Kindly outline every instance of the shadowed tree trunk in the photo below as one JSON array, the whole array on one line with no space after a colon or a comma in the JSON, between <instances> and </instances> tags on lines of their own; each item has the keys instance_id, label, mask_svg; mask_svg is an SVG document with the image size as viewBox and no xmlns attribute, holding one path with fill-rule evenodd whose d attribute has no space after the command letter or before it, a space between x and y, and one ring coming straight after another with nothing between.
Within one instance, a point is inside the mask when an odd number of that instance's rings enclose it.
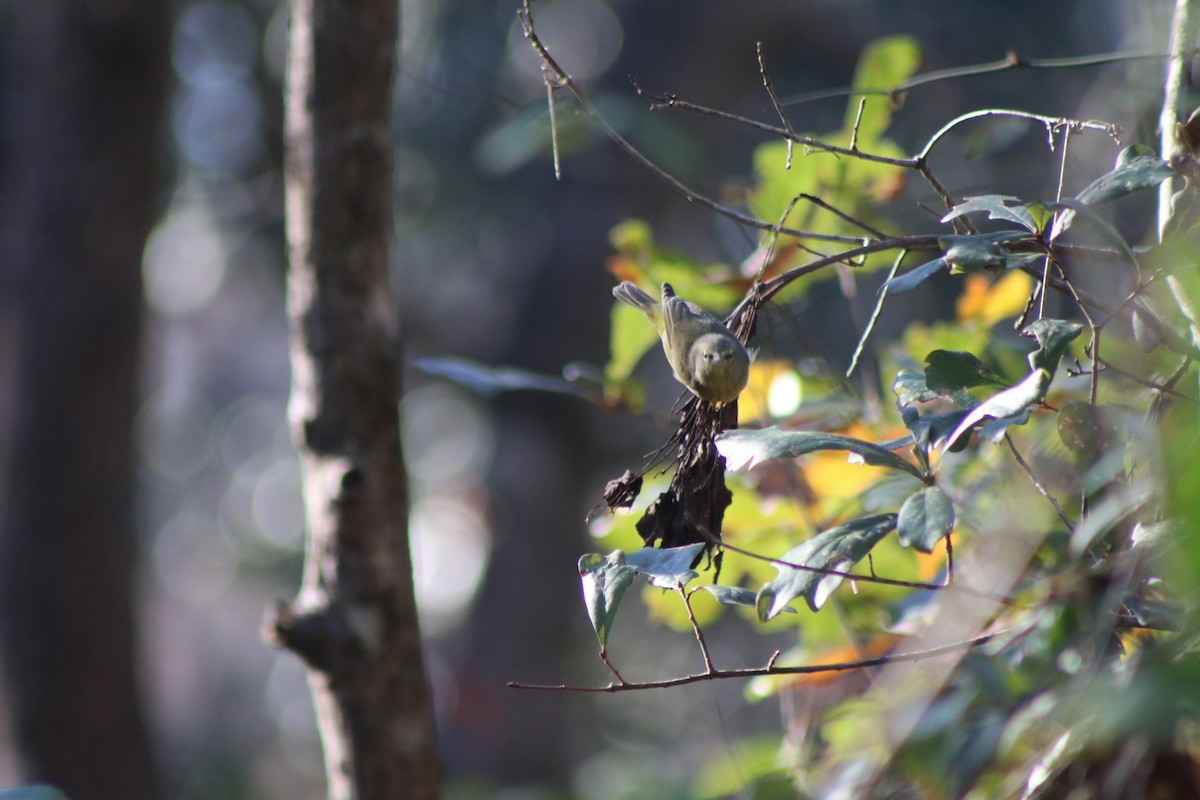
<instances>
[{"instance_id":1,"label":"shadowed tree trunk","mask_svg":"<svg viewBox=\"0 0 1200 800\"><path fill-rule=\"evenodd\" d=\"M163 796L138 692L133 579L136 550L132 429L138 402L138 366L142 310L140 267L144 240L154 220L168 65L168 4L153 0L95 3L78 0L26 0L7 4L0 19L3 113L0 117L0 318L4 318L5 384L8 409L0 546L0 637L8 720L20 780L52 782L77 799L147 800Z\"/></svg>"},{"instance_id":2,"label":"shadowed tree trunk","mask_svg":"<svg viewBox=\"0 0 1200 800\"><path fill-rule=\"evenodd\" d=\"M292 329L293 385L289 416L301 451L308 536L303 584L295 601L277 614L272 635L307 662L323 742L331 799L436 798L440 779L430 698L424 670L409 551L407 493L399 427L400 336L388 275L392 214L391 90L399 21L397 0L296 0L292 3L286 107L287 222L290 253L288 303Z\"/></svg>"}]
</instances>

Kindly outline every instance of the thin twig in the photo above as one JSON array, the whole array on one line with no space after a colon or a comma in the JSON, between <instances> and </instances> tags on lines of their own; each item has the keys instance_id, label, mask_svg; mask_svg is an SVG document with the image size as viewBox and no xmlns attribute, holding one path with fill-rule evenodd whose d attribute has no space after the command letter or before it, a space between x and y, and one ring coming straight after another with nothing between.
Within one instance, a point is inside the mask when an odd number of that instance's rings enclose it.
<instances>
[{"instance_id":1,"label":"thin twig","mask_svg":"<svg viewBox=\"0 0 1200 800\"><path fill-rule=\"evenodd\" d=\"M860 358L865 349L868 340L881 314L888 295L888 282L895 277L903 260L907 256L907 251L902 249L898 253L886 279L881 287L875 306L854 351L845 375L848 379L857 367Z\"/></svg>"},{"instance_id":2,"label":"thin twig","mask_svg":"<svg viewBox=\"0 0 1200 800\"><path fill-rule=\"evenodd\" d=\"M628 685L613 664L612 664L607 655L606 649L602 647L599 653L599 658L612 673L618 683L617 685Z\"/></svg>"},{"instance_id":3,"label":"thin twig","mask_svg":"<svg viewBox=\"0 0 1200 800\"><path fill-rule=\"evenodd\" d=\"M1117 366L1108 360L1101 358L1100 363L1105 371L1110 371L1128 380L1154 392L1170 396L1193 404L1200 403L1200 398L1194 397L1175 388L1173 383L1177 382L1178 369L1171 374L1176 377L1175 381L1170 380L1159 382L1151 379L1143 378ZM1183 363L1184 368L1192 362L1186 356Z\"/></svg>"},{"instance_id":4,"label":"thin twig","mask_svg":"<svg viewBox=\"0 0 1200 800\"><path fill-rule=\"evenodd\" d=\"M762 300L767 300L792 281L835 263L847 263L854 259L876 252L901 249L925 251L940 250L939 237L936 233L926 235L898 236L865 244L794 267L762 283Z\"/></svg>"},{"instance_id":5,"label":"thin twig","mask_svg":"<svg viewBox=\"0 0 1200 800\"><path fill-rule=\"evenodd\" d=\"M786 131L790 134L795 134L782 107L767 73L762 42L756 42L756 47L759 69L765 89ZM785 169L790 170L792 165L793 151L793 138L786 138L786 152Z\"/></svg>"},{"instance_id":6,"label":"thin twig","mask_svg":"<svg viewBox=\"0 0 1200 800\"><path fill-rule=\"evenodd\" d=\"M849 146L852 151L857 152L857 140L866 102L866 97L860 99L857 110L855 120L852 127Z\"/></svg>"},{"instance_id":7,"label":"thin twig","mask_svg":"<svg viewBox=\"0 0 1200 800\"><path fill-rule=\"evenodd\" d=\"M1010 50L1005 59L997 61L932 71L918 75L889 88L864 88L844 87L803 94L785 99L783 105L788 106L828 99L858 95L880 95L892 97L908 90L939 82L995 73L1016 69L1055 69L1097 66L1116 62L1167 58L1168 54L1155 51L1132 51L1060 58L1027 59Z\"/></svg>"},{"instance_id":8,"label":"thin twig","mask_svg":"<svg viewBox=\"0 0 1200 800\"><path fill-rule=\"evenodd\" d=\"M584 110L619 148L645 168L669 184L682 194L686 200L746 226L761 230L772 230L773 224L739 212L693 190L676 177L659 166L616 130L598 110L571 77L558 65L537 36L528 0L525 0L524 10L518 12L525 36L539 56L552 77L563 88L567 89ZM786 228L780 231L793 236L829 241L848 242L860 241L855 237Z\"/></svg>"},{"instance_id":9,"label":"thin twig","mask_svg":"<svg viewBox=\"0 0 1200 800\"><path fill-rule=\"evenodd\" d=\"M703 632L696 619L690 601L690 595L681 582L677 587L684 604L686 611L704 660L706 672L711 673L716 671L708 648L705 639Z\"/></svg>"},{"instance_id":10,"label":"thin twig","mask_svg":"<svg viewBox=\"0 0 1200 800\"><path fill-rule=\"evenodd\" d=\"M1060 117L1054 117L1018 110L997 108L976 110L959 116L943 125L926 143L914 161L924 162L937 144L952 130L959 125L972 120L994 116L1003 116L1020 118L1040 122L1046 127L1053 148L1053 132L1063 127L1085 130L1098 130L1106 133L1111 137L1119 141L1119 127L1113 123L1095 120L1082 120Z\"/></svg>"},{"instance_id":11,"label":"thin twig","mask_svg":"<svg viewBox=\"0 0 1200 800\"><path fill-rule=\"evenodd\" d=\"M561 182L561 165L556 114L556 106L553 95L554 85L548 73L543 72L543 77L547 93L547 100L551 137L553 165L555 178Z\"/></svg>"},{"instance_id":12,"label":"thin twig","mask_svg":"<svg viewBox=\"0 0 1200 800\"><path fill-rule=\"evenodd\" d=\"M952 536L948 533L945 538L947 555L947 571L946 588L953 588L961 589L955 582L954 564L953 551Z\"/></svg>"},{"instance_id":13,"label":"thin twig","mask_svg":"<svg viewBox=\"0 0 1200 800\"><path fill-rule=\"evenodd\" d=\"M828 568L803 565L753 552L722 541L719 545L724 549L751 558L791 569L842 578L847 580L931 591L944 591L948 590L962 594L996 601L1002 603L1012 603L1014 598L988 591L959 585L948 586L944 584L937 584L880 577L873 574L854 573Z\"/></svg>"},{"instance_id":14,"label":"thin twig","mask_svg":"<svg viewBox=\"0 0 1200 800\"><path fill-rule=\"evenodd\" d=\"M1053 262L1059 273L1064 284L1074 300L1088 325L1091 336L1089 347L1092 364L1090 383L1090 403L1095 406L1098 396L1099 370L1099 349L1101 329L1087 305L1083 301L1080 294L1070 277L1061 263L1051 255L1047 256Z\"/></svg>"},{"instance_id":15,"label":"thin twig","mask_svg":"<svg viewBox=\"0 0 1200 800\"><path fill-rule=\"evenodd\" d=\"M1053 507L1057 515L1071 533L1074 533L1074 525L1064 512L1060 504L1038 479L1030 466L1021 455L1011 437L1006 433L1004 438L1019 465L1026 473L1035 489L1047 499Z\"/></svg>"},{"instance_id":16,"label":"thin twig","mask_svg":"<svg viewBox=\"0 0 1200 800\"><path fill-rule=\"evenodd\" d=\"M675 687L707 681L733 678L742 679L761 676L817 674L867 668L889 664L926 660L986 644L1006 634L1007 629L961 641L922 650L898 653L852 661L827 664L775 667L775 662L779 654L775 652L766 666L740 669L716 670L663 680L638 683L622 682L608 684L604 686L577 686L566 684L549 685L508 682L507 686L514 689L595 693L607 693Z\"/></svg>"},{"instance_id":17,"label":"thin twig","mask_svg":"<svg viewBox=\"0 0 1200 800\"><path fill-rule=\"evenodd\" d=\"M875 238L882 239L888 238L886 234L867 223L837 208L820 198L806 193L797 194L797 199L803 199L833 214L849 224L861 228Z\"/></svg>"}]
</instances>

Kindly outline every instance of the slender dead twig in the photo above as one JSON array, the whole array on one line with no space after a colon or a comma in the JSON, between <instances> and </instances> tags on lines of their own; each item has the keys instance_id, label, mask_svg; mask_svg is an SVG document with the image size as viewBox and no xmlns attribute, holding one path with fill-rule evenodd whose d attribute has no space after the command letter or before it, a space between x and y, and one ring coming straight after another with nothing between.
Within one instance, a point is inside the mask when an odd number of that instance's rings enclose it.
<instances>
[{"instance_id":1,"label":"slender dead twig","mask_svg":"<svg viewBox=\"0 0 1200 800\"><path fill-rule=\"evenodd\" d=\"M1007 629L961 641L922 650L896 653L858 660L826 664L790 666L777 666L778 651L774 652L765 666L761 667L734 669L717 669L659 681L610 683L603 686L578 686L567 684L531 684L513 681L507 683L508 688L541 691L556 691L594 693L611 693L676 687L713 680L730 679L744 679L762 676L818 674L868 668L887 664L909 662L925 660L984 645L1006 634Z\"/></svg>"},{"instance_id":2,"label":"slender dead twig","mask_svg":"<svg viewBox=\"0 0 1200 800\"><path fill-rule=\"evenodd\" d=\"M681 582L676 588L680 595L684 604L689 621L692 627L704 661L706 672L711 673L716 671L703 632L696 619L690 600L690 594Z\"/></svg>"},{"instance_id":3,"label":"slender dead twig","mask_svg":"<svg viewBox=\"0 0 1200 800\"><path fill-rule=\"evenodd\" d=\"M724 549L747 557L795 570L842 578L846 580L930 591L950 591L965 595L1007 603L1014 602L1012 597L980 589L953 584L937 584L882 577L874 574L855 573L829 568L798 564L786 560L763 555L721 541L720 546Z\"/></svg>"},{"instance_id":4,"label":"slender dead twig","mask_svg":"<svg viewBox=\"0 0 1200 800\"><path fill-rule=\"evenodd\" d=\"M1166 59L1169 54L1147 50L1119 52L1060 58L1024 58L1011 49L1002 60L932 71L918 75L888 88L864 88L844 87L791 96L783 101L784 107L827 99L860 95L879 95L895 97L909 90L940 82L996 73L1017 69L1058 69L1096 66L1125 61Z\"/></svg>"},{"instance_id":5,"label":"slender dead twig","mask_svg":"<svg viewBox=\"0 0 1200 800\"><path fill-rule=\"evenodd\" d=\"M756 42L756 48L760 74L766 91L785 129L790 133L794 133L771 82L766 69L765 59L762 42ZM786 138L786 152L785 169L791 170L793 151L793 138Z\"/></svg>"},{"instance_id":6,"label":"slender dead twig","mask_svg":"<svg viewBox=\"0 0 1200 800\"><path fill-rule=\"evenodd\" d=\"M774 223L761 220L728 207L692 189L676 177L659 166L616 130L598 110L574 80L562 68L547 50L537 35L529 5L529 0L525 0L524 7L518 14L526 38L542 60L545 68L556 86L567 90L614 144L649 171L679 191L687 201L703 207L748 227L760 230L773 230ZM780 231L792 236L812 239L847 243L861 241L858 237L785 228Z\"/></svg>"}]
</instances>

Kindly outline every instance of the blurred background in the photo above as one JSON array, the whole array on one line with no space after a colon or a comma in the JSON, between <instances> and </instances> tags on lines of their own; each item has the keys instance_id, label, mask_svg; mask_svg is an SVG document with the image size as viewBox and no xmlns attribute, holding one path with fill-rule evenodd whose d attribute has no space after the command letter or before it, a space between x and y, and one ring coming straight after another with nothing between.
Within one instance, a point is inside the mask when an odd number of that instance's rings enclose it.
<instances>
[{"instance_id":1,"label":"blurred background","mask_svg":"<svg viewBox=\"0 0 1200 800\"><path fill-rule=\"evenodd\" d=\"M304 538L298 467L286 420L288 372L280 114L288 5L270 0L119 1L11 0L0 5L0 440L5 697L0 697L0 786L23 781L21 736L55 737L100 755L125 734L155 754L142 788L91 797L319 798L325 786L314 718L300 661L259 641L264 610L296 591ZM744 758L745 742L777 740L779 707L745 703L740 685L704 685L627 697L517 693L505 681L595 683L607 680L580 597L575 561L593 546L584 521L609 479L640 462L669 433L661 419L677 393L659 362L644 368L656 421L612 413L567 396L518 392L488 398L411 369L402 408L413 487L417 586L451 797L688 797L706 763ZM516 2L404 2L396 104L396 286L411 356L454 356L557 375L569 364L599 370L608 357L610 228L631 216L649 220L660 242L705 261L739 262L758 238L687 202L616 148L561 95L563 180L553 178L542 73L519 28ZM750 177L757 133L712 119L649 109L628 83L774 123L754 52L758 41L783 99L848 84L862 45L883 34L910 33L921 42L927 71L1001 59L1010 48L1029 58L1148 48L1163 51L1171 3L1119 1L812 0L787 4L616 0L552 0L532 4L542 39L615 126L673 174L707 195L736 198ZM910 152L953 115L990 105L1114 120L1126 126L1126 141L1151 142L1162 63L1146 61L1048 73L1028 71L958 80L911 94L890 135ZM962 195L977 187L1024 196L1054 191L1043 157L1000 174L986 157L1046 136L1039 127L995 127L978 159L965 132L941 151L940 177ZM614 635L627 677L665 677L699 668L691 637L643 623L627 608ZM835 362L854 344L836 291L820 289L799 323ZM95 681L100 691L65 696L62 717L30 721L21 714L25 697L67 690L74 680ZM846 100L788 106L795 130L837 129ZM710 636L717 657L772 649L734 619ZM1080 139L1072 163L1112 159L1112 149ZM121 653L133 653L138 683L119 686ZM905 202L926 199L914 185Z\"/></svg>"}]
</instances>

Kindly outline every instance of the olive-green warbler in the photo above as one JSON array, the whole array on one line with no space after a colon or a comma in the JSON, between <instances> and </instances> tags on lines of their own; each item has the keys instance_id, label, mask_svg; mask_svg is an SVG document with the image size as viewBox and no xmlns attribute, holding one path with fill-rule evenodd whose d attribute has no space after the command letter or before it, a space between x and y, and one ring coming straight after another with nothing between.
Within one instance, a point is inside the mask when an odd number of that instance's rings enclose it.
<instances>
[{"instance_id":1,"label":"olive-green warbler","mask_svg":"<svg viewBox=\"0 0 1200 800\"><path fill-rule=\"evenodd\" d=\"M735 400L746 385L749 371L750 357L745 347L715 315L676 295L670 284L663 282L661 304L633 283L626 281L613 289L614 296L642 312L658 331L669 363L677 380L698 397L717 406Z\"/></svg>"}]
</instances>

